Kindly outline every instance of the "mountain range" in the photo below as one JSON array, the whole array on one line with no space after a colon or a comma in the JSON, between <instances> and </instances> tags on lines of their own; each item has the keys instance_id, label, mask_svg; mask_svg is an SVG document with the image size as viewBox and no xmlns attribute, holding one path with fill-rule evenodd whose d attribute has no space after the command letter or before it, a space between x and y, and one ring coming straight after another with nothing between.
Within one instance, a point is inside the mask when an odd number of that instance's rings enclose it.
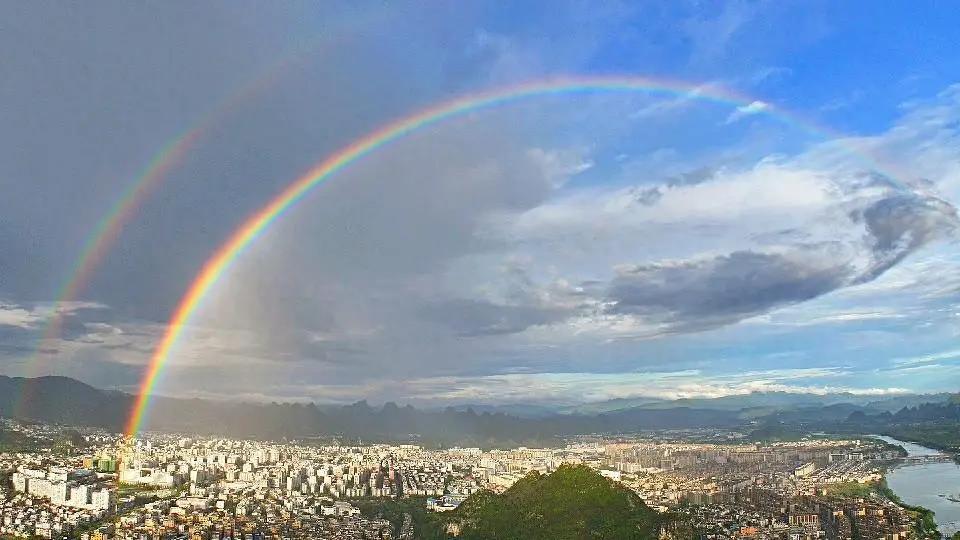
<instances>
[{"instance_id":1,"label":"mountain range","mask_svg":"<svg viewBox=\"0 0 960 540\"><path fill-rule=\"evenodd\" d=\"M924 403L941 403L947 401L952 394L947 393L929 394L901 394L885 396L855 394L847 392L817 394L776 391L772 392L755 392L717 397L667 399L651 397L621 398L582 404L553 407L531 404L478 405L468 404L454 406L456 410L472 409L477 412L500 412L514 416L534 418L558 414L575 415L586 415L607 413L629 409L644 409L648 410L684 408L736 411L777 411L808 407L820 407L845 404L860 409L879 412L896 411L904 407L914 407Z\"/></svg>"},{"instance_id":2,"label":"mountain range","mask_svg":"<svg viewBox=\"0 0 960 540\"><path fill-rule=\"evenodd\" d=\"M853 413L876 414L893 412L923 403L943 403L951 399L949 394L896 396L881 398L839 394L818 395L775 392L730 396L719 398L617 400L573 408L550 409L538 406L465 406L423 409L389 403L375 407L363 401L348 405L322 405L295 403L232 402L155 396L143 429L213 435L278 439L403 440L432 444L507 445L551 443L562 437L596 433L620 433L664 429L722 428L749 430L765 422L808 424L812 421L844 421ZM123 392L98 389L74 379L56 376L25 378L0 376L0 416L121 431L134 402L134 396Z\"/></svg>"}]
</instances>

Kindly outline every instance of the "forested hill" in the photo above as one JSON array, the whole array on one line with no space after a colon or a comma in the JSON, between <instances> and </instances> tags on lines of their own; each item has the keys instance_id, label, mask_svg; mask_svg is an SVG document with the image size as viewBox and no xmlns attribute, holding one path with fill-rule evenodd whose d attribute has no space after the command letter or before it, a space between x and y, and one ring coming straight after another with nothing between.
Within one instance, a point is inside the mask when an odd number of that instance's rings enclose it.
<instances>
[{"instance_id":1,"label":"forested hill","mask_svg":"<svg viewBox=\"0 0 960 540\"><path fill-rule=\"evenodd\" d=\"M621 484L605 478L587 466L579 465L561 465L553 474L545 475L531 473L500 495L485 491L473 494L454 511L436 517L426 539L450 538L454 532L463 540L519 539L528 540L573 540L587 538L602 540L622 540L656 538L661 518L633 492Z\"/></svg>"}]
</instances>

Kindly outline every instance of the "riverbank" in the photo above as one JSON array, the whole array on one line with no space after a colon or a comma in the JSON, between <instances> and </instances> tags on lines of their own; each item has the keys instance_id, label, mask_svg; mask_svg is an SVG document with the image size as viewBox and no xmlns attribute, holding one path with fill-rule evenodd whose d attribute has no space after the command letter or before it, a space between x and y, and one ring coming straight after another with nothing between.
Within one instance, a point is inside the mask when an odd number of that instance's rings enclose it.
<instances>
[{"instance_id":1,"label":"riverbank","mask_svg":"<svg viewBox=\"0 0 960 540\"><path fill-rule=\"evenodd\" d=\"M898 429L885 431L881 434L892 439L911 443L921 447L934 450L951 456L956 463L960 465L960 431L954 427L948 428L941 427L931 428L920 428L914 427L909 429Z\"/></svg>"},{"instance_id":2,"label":"riverbank","mask_svg":"<svg viewBox=\"0 0 960 540\"><path fill-rule=\"evenodd\" d=\"M896 504L911 514L915 521L915 528L914 532L917 538L938 540L944 536L939 529L935 516L935 512L927 508L920 506L911 505L905 502L889 487L884 479L879 482L877 486L877 491L883 496L892 502Z\"/></svg>"},{"instance_id":3,"label":"riverbank","mask_svg":"<svg viewBox=\"0 0 960 540\"><path fill-rule=\"evenodd\" d=\"M940 538L940 533L949 538L960 530L960 504L949 500L948 496L960 493L960 466L953 462L900 465L887 470L880 487L884 496L912 513L917 520L917 532L924 538ZM942 450L924 446L885 435L875 437L889 444L901 446L909 456L929 456L943 454Z\"/></svg>"}]
</instances>

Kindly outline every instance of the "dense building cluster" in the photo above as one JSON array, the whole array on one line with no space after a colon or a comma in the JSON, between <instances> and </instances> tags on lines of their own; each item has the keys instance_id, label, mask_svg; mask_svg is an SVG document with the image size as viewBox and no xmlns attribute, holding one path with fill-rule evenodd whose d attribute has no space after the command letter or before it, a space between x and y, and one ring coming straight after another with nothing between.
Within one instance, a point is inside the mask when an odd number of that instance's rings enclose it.
<instances>
[{"instance_id":1,"label":"dense building cluster","mask_svg":"<svg viewBox=\"0 0 960 540\"><path fill-rule=\"evenodd\" d=\"M267 538L388 539L416 537L411 516L360 515L360 501L417 497L428 511L452 511L471 494L484 489L500 493L532 471L551 472L564 463L584 464L631 488L656 510L683 515L691 526L707 538L880 538L898 540L910 537L913 518L893 501L859 494L836 495L835 486L866 486L882 478L885 466L899 457L898 451L876 441L814 440L763 445L726 442L691 442L676 434L629 439L581 438L559 448L484 450L477 448L430 449L410 444L334 445L283 443L157 435L128 440L106 433L86 432L89 447L73 456L47 452L0 455L0 465L9 478L0 512L1 534L57 538L67 534L88 539L252 539Z\"/></svg>"},{"instance_id":2,"label":"dense building cluster","mask_svg":"<svg viewBox=\"0 0 960 540\"><path fill-rule=\"evenodd\" d=\"M682 511L689 515L706 538L732 538L741 537L764 538L787 538L793 540L806 540L819 538L838 539L865 538L895 540L910 539L914 529L912 517L893 502L860 498L834 498L811 496L792 497L770 489L752 487L741 491L714 496L710 501L685 507Z\"/></svg>"},{"instance_id":3,"label":"dense building cluster","mask_svg":"<svg viewBox=\"0 0 960 540\"><path fill-rule=\"evenodd\" d=\"M735 491L752 486L768 486L784 493L809 494L834 484L847 483L867 484L881 480L885 464L899 457L899 452L874 441L848 441L814 440L792 443L760 444L726 444L659 442L644 440L608 444L604 465L621 473L622 480L635 486L649 504L667 507L686 501L708 500L712 494Z\"/></svg>"},{"instance_id":4,"label":"dense building cluster","mask_svg":"<svg viewBox=\"0 0 960 540\"><path fill-rule=\"evenodd\" d=\"M885 467L900 457L900 452L876 441L810 441L763 445L658 443L646 441L609 446L608 463L621 472L620 480L632 486L647 502L664 511L671 510L685 514L701 534L708 538L786 538L792 540L819 538L842 540L857 538L900 540L910 537L915 519L901 507L884 497L872 496L870 487L882 479Z\"/></svg>"},{"instance_id":5,"label":"dense building cluster","mask_svg":"<svg viewBox=\"0 0 960 540\"><path fill-rule=\"evenodd\" d=\"M104 485L95 471L87 469L68 469L56 467L42 469L21 468L10 476L15 491L30 495L36 498L47 498L56 506L65 506L102 512L110 511L115 505L115 492L108 485Z\"/></svg>"}]
</instances>

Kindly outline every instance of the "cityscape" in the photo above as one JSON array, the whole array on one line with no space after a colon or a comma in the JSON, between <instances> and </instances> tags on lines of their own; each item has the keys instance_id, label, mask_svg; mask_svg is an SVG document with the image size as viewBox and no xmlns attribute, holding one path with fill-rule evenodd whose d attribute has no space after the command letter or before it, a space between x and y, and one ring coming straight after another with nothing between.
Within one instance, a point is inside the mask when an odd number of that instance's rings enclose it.
<instances>
[{"instance_id":1,"label":"cityscape","mask_svg":"<svg viewBox=\"0 0 960 540\"><path fill-rule=\"evenodd\" d=\"M0 540L960 540L960 3L932 1L808 0L141 0L0 0Z\"/></svg>"},{"instance_id":2,"label":"cityscape","mask_svg":"<svg viewBox=\"0 0 960 540\"><path fill-rule=\"evenodd\" d=\"M806 437L792 442L743 442L743 433L702 430L652 433L646 435L581 437L555 448L486 449L459 447L432 449L414 444L337 445L313 441L268 442L154 433L132 439L99 429L78 429L82 442L66 451L6 452L0 458L4 476L1 533L19 538L144 539L232 539L236 538L419 539L425 514L456 515L457 506L481 490L500 494L531 473L549 474L564 466L583 466L632 490L663 519L658 534L661 538L679 538L693 530L701 538L787 538L791 539L936 538L937 525L928 531L922 512L885 492L885 472L911 459L914 463L951 463L953 456L943 453L909 457L900 442L887 438ZM7 422L4 427L31 435L42 435L61 429L46 424Z\"/></svg>"}]
</instances>

